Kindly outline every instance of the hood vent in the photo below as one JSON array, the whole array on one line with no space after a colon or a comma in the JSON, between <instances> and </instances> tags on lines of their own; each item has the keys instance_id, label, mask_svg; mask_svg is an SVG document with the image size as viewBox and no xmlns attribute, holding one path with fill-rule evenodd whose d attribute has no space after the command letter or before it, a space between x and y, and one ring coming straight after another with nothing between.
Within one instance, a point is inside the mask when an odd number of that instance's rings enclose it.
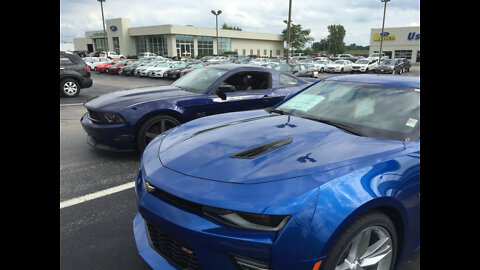
<instances>
[{"instance_id":1,"label":"hood vent","mask_svg":"<svg viewBox=\"0 0 480 270\"><path fill-rule=\"evenodd\" d=\"M290 137L286 138L271 142L253 147L236 153L230 156L231 158L235 158L252 159L258 157L274 150L291 143L294 140Z\"/></svg>"}]
</instances>

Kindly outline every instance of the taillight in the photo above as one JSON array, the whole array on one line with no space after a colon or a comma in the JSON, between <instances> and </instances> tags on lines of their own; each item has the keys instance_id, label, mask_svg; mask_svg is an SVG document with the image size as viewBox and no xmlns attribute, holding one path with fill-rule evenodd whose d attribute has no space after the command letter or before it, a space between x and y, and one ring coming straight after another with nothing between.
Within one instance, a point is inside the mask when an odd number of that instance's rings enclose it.
<instances>
[{"instance_id":1,"label":"taillight","mask_svg":"<svg viewBox=\"0 0 480 270\"><path fill-rule=\"evenodd\" d=\"M88 73L90 72L90 68L87 64L86 66L87 70L87 74Z\"/></svg>"}]
</instances>

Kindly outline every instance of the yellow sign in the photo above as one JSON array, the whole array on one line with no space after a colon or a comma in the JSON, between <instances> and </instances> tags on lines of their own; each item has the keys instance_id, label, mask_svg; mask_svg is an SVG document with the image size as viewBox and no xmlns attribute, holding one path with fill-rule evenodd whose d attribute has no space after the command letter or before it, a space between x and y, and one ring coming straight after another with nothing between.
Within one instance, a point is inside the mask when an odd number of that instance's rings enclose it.
<instances>
[{"instance_id":1,"label":"yellow sign","mask_svg":"<svg viewBox=\"0 0 480 270\"><path fill-rule=\"evenodd\" d=\"M393 35L391 35L387 32L385 32L382 34L375 33L374 38L373 40L376 41L380 41L381 39L386 40L394 40L397 38Z\"/></svg>"}]
</instances>

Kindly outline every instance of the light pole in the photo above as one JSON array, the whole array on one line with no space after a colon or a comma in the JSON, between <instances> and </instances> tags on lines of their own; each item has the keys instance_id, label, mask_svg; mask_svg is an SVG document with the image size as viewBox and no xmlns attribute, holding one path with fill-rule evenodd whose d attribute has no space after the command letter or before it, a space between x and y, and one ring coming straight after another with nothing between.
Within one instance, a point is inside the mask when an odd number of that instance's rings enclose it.
<instances>
[{"instance_id":1,"label":"light pole","mask_svg":"<svg viewBox=\"0 0 480 270\"><path fill-rule=\"evenodd\" d=\"M291 16L291 10L292 0L289 0L289 10L288 21L283 20L287 25L287 55L286 62L288 65L289 61L289 56L290 38L290 34Z\"/></svg>"},{"instance_id":2,"label":"light pole","mask_svg":"<svg viewBox=\"0 0 480 270\"><path fill-rule=\"evenodd\" d=\"M215 10L211 10L211 13L215 15L216 17L216 35L217 51L217 56L218 54L218 15L219 15L223 12L220 10L219 9L216 13Z\"/></svg>"},{"instance_id":3,"label":"light pole","mask_svg":"<svg viewBox=\"0 0 480 270\"><path fill-rule=\"evenodd\" d=\"M380 44L379 55L379 59L378 63L379 65L381 60L382 46L384 34L384 27L385 17L387 1L388 2L391 0L380 0L380 1L385 3L384 6L384 10L382 26L382 30L380 36Z\"/></svg>"},{"instance_id":4,"label":"light pole","mask_svg":"<svg viewBox=\"0 0 480 270\"><path fill-rule=\"evenodd\" d=\"M101 3L102 20L104 34L105 50L107 55L105 56L108 57L108 41L105 28L105 24L103 8L103 2L107 1L105 0L96 0Z\"/></svg>"}]
</instances>

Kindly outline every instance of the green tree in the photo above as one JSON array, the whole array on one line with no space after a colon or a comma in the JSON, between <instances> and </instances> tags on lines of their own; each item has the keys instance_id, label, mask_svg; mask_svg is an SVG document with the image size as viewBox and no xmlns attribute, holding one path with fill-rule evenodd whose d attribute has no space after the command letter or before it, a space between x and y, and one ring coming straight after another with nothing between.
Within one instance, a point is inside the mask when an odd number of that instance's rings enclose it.
<instances>
[{"instance_id":1,"label":"green tree","mask_svg":"<svg viewBox=\"0 0 480 270\"><path fill-rule=\"evenodd\" d=\"M243 30L239 27L234 26L230 26L225 23L223 24L221 29L225 29L232 30L241 31Z\"/></svg>"},{"instance_id":2,"label":"green tree","mask_svg":"<svg viewBox=\"0 0 480 270\"><path fill-rule=\"evenodd\" d=\"M290 31L290 48L292 48L296 50L302 50L306 43L314 40L314 38L309 36L311 31L310 29L302 29L302 26L299 24L291 24ZM287 41L288 36L287 35L287 28L285 28L282 32L283 37L284 35L284 41Z\"/></svg>"},{"instance_id":3,"label":"green tree","mask_svg":"<svg viewBox=\"0 0 480 270\"><path fill-rule=\"evenodd\" d=\"M329 35L327 36L328 46L328 52L332 54L340 54L344 52L345 48L344 39L346 32L345 28L341 25L329 25L327 28L329 32Z\"/></svg>"}]
</instances>

